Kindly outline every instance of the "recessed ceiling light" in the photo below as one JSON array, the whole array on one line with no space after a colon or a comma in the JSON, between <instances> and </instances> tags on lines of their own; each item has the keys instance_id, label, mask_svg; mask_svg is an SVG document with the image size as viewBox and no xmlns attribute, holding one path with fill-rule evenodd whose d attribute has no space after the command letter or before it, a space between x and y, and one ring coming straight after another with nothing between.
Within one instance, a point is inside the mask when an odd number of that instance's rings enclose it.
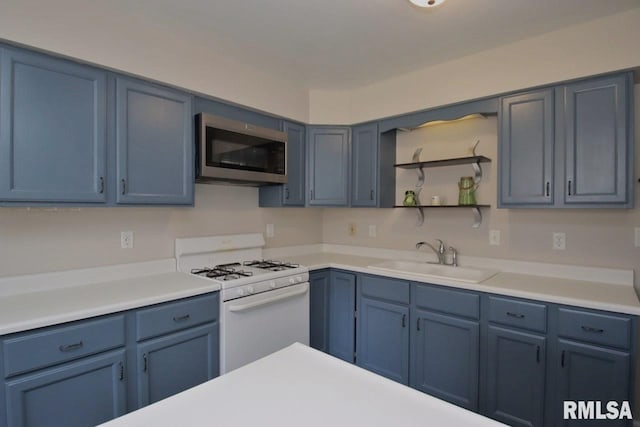
<instances>
[{"instance_id":1,"label":"recessed ceiling light","mask_svg":"<svg viewBox=\"0 0 640 427\"><path fill-rule=\"evenodd\" d=\"M409 0L411 3L417 6L426 8L435 7L443 3L444 3L445 0Z\"/></svg>"}]
</instances>

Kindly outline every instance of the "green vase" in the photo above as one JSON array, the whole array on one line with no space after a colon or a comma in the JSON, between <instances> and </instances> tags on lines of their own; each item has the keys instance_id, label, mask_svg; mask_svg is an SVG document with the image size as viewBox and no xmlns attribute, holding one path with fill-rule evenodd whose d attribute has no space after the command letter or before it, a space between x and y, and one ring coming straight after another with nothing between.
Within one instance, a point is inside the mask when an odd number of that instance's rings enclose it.
<instances>
[{"instance_id":1,"label":"green vase","mask_svg":"<svg viewBox=\"0 0 640 427\"><path fill-rule=\"evenodd\" d=\"M477 186L475 182L473 177L467 176L461 177L458 184L459 190L459 196L458 205L476 205L477 203L475 193Z\"/></svg>"},{"instance_id":2,"label":"green vase","mask_svg":"<svg viewBox=\"0 0 640 427\"><path fill-rule=\"evenodd\" d=\"M410 190L409 190L405 192L405 197L403 203L404 206L416 206L417 204L417 198L414 191Z\"/></svg>"}]
</instances>

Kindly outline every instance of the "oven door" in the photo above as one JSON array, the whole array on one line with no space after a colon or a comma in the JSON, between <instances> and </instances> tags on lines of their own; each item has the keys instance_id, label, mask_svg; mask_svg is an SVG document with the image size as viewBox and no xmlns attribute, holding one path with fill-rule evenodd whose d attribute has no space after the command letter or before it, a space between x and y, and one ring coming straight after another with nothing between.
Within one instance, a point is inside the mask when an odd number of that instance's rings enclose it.
<instances>
[{"instance_id":1,"label":"oven door","mask_svg":"<svg viewBox=\"0 0 640 427\"><path fill-rule=\"evenodd\" d=\"M220 369L223 374L256 360L297 342L309 345L309 283L302 283L296 285L229 301L222 303Z\"/></svg>"}]
</instances>

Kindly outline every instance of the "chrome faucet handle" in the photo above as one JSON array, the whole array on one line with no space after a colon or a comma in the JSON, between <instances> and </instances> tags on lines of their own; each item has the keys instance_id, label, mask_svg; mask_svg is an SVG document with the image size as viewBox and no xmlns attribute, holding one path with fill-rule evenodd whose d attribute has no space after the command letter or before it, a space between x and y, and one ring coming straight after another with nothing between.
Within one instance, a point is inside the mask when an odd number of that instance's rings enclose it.
<instances>
[{"instance_id":1,"label":"chrome faucet handle","mask_svg":"<svg viewBox=\"0 0 640 427\"><path fill-rule=\"evenodd\" d=\"M442 256L445 252L445 246L444 242L440 239L437 239L435 240L439 242L439 246L438 251Z\"/></svg>"},{"instance_id":2,"label":"chrome faucet handle","mask_svg":"<svg viewBox=\"0 0 640 427\"><path fill-rule=\"evenodd\" d=\"M455 248L451 247L449 247L449 251L451 252L452 256L452 260L451 264L453 267L457 267L458 266L457 259L457 251Z\"/></svg>"}]
</instances>

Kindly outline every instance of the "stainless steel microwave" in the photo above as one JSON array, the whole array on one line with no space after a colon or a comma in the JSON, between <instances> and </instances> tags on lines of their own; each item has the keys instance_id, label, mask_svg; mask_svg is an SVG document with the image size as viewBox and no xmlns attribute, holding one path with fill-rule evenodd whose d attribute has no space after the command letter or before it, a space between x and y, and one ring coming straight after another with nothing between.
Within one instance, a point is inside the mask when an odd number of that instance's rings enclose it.
<instances>
[{"instance_id":1,"label":"stainless steel microwave","mask_svg":"<svg viewBox=\"0 0 640 427\"><path fill-rule=\"evenodd\" d=\"M224 181L236 184L261 185L287 183L287 133L261 127L200 112L196 117L196 182Z\"/></svg>"}]
</instances>

